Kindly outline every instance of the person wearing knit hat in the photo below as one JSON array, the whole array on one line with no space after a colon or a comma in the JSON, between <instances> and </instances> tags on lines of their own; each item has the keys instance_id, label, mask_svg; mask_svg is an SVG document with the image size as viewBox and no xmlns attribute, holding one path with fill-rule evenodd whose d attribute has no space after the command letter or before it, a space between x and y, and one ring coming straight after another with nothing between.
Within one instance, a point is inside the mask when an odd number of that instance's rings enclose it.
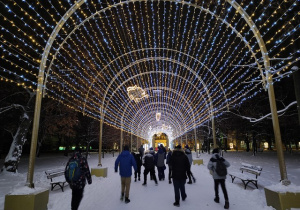
<instances>
[{"instance_id":1,"label":"person wearing knit hat","mask_svg":"<svg viewBox=\"0 0 300 210\"><path fill-rule=\"evenodd\" d=\"M218 203L220 202L219 195L219 186L220 184L224 195L225 202L224 209L229 209L229 200L228 195L225 184L226 175L219 175L216 171L217 165L217 161L222 161L226 167L227 169L230 165L230 163L222 157L219 156L219 150L218 148L214 148L212 154L213 152L212 157L209 162L207 166L207 167L212 173L212 174L214 181L215 196L214 200L217 204Z\"/></svg>"}]
</instances>

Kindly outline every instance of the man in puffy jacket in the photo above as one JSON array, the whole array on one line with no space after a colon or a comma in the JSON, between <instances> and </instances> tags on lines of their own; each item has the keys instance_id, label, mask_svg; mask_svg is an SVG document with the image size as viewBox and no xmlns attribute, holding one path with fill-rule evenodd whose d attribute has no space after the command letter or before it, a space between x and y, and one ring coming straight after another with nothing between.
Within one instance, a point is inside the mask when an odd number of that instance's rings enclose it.
<instances>
[{"instance_id":1,"label":"man in puffy jacket","mask_svg":"<svg viewBox=\"0 0 300 210\"><path fill-rule=\"evenodd\" d=\"M190 164L188 158L184 152L181 147L181 145L177 145L173 151L170 161L172 172L173 183L175 195L175 203L173 203L173 205L179 207L180 205L180 194L183 201L186 199L187 195L186 196L185 186L187 177L186 174L191 172L190 171Z\"/></svg>"},{"instance_id":2,"label":"man in puffy jacket","mask_svg":"<svg viewBox=\"0 0 300 210\"><path fill-rule=\"evenodd\" d=\"M224 196L225 202L224 208L227 209L229 208L229 201L227 192L225 184L226 174L225 176L221 176L217 174L216 169L217 163L216 163L218 158L219 159L224 163L227 168L230 166L230 163L224 159L225 158L219 156L219 149L217 148L215 148L212 153L213 153L212 157L209 162L207 166L207 167L212 173L212 174L214 181L215 197L214 201L217 203L219 203L219 192L218 188L220 183Z\"/></svg>"},{"instance_id":3,"label":"man in puffy jacket","mask_svg":"<svg viewBox=\"0 0 300 210\"><path fill-rule=\"evenodd\" d=\"M136 162L132 154L130 154L129 149L130 148L126 145L125 145L123 150L119 156L117 158L115 162L115 172L117 172L118 170L118 165L119 167L119 172L121 177L121 200L123 200L124 198L124 194L125 192L125 203L129 203L130 202L129 197L130 185L131 183L132 167L134 167L134 170L137 171L137 167Z\"/></svg>"},{"instance_id":4,"label":"man in puffy jacket","mask_svg":"<svg viewBox=\"0 0 300 210\"><path fill-rule=\"evenodd\" d=\"M92 183L92 180L90 172L88 163L86 159L86 158L81 155L81 150L78 146L77 148L75 148L73 155L69 160L66 166L67 169L68 167L70 162L76 160L80 163L80 168L81 174L79 180L74 182L69 182L71 190L72 188L72 192L71 209L73 210L77 210L83 197L83 194L87 179L89 185L90 184Z\"/></svg>"}]
</instances>

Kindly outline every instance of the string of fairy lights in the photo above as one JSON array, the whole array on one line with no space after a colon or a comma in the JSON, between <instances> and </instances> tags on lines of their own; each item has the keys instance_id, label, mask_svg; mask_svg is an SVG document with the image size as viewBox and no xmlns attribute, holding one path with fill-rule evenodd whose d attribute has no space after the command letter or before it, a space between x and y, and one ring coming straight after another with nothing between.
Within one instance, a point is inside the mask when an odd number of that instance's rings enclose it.
<instances>
[{"instance_id":1,"label":"string of fairy lights","mask_svg":"<svg viewBox=\"0 0 300 210\"><path fill-rule=\"evenodd\" d=\"M262 56L258 42L251 29L243 17L226 0L210 1L206 0L200 1L156 0L104 1L86 1L66 21L55 38L47 60L44 85L44 95L88 116L99 120L103 114L105 123L146 139L151 139L154 132L161 132L163 124L171 127L166 131L174 140L214 117L221 117L223 111L239 105L258 94L264 89L266 73L264 69ZM0 44L1 54L0 81L14 83L35 92L41 58L52 32L64 15L78 1L29 1L25 0L19 1L0 1ZM274 83L298 70L293 66L299 61L299 35L300 28L299 19L299 9L300 0L283 1L259 0L239 0L238 2L258 28L267 48L271 63L269 74L273 75ZM138 87L149 96L136 101L129 97L127 87ZM156 113L160 113L161 117L160 121L155 120Z\"/></svg>"}]
</instances>

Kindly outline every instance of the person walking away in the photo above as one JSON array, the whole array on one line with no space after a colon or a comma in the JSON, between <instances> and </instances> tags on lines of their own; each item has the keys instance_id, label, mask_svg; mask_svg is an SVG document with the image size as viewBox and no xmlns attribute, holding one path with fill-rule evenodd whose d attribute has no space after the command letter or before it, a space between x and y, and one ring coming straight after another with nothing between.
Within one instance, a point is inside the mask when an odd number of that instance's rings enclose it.
<instances>
[{"instance_id":1,"label":"person walking away","mask_svg":"<svg viewBox=\"0 0 300 210\"><path fill-rule=\"evenodd\" d=\"M126 145L125 145L122 152L121 153L117 158L115 162L115 172L117 172L118 171L118 167L119 165L119 172L121 179L121 198L119 199L123 200L124 198L124 193L125 195L125 203L129 203L130 202L129 197L130 186L131 182L132 168L132 166L136 172L137 170L137 166L136 162L134 158L130 153L129 151L129 147Z\"/></svg>"},{"instance_id":2,"label":"person walking away","mask_svg":"<svg viewBox=\"0 0 300 210\"><path fill-rule=\"evenodd\" d=\"M140 180L141 171L142 161L140 157L140 155L141 154L137 153L132 152L132 156L133 155L137 165L137 169L134 173L135 182L137 181L137 177L139 182Z\"/></svg>"},{"instance_id":3,"label":"person walking away","mask_svg":"<svg viewBox=\"0 0 300 210\"><path fill-rule=\"evenodd\" d=\"M143 145L141 145L138 151L139 151L140 156L141 160L143 159L145 148L144 150Z\"/></svg>"},{"instance_id":4,"label":"person walking away","mask_svg":"<svg viewBox=\"0 0 300 210\"><path fill-rule=\"evenodd\" d=\"M172 184L171 177L172 179L172 168L170 163L172 152L169 147L168 151L166 163L168 165L169 173L168 171L168 176L169 184Z\"/></svg>"},{"instance_id":5,"label":"person walking away","mask_svg":"<svg viewBox=\"0 0 300 210\"><path fill-rule=\"evenodd\" d=\"M181 147L181 145L177 145L173 151L170 162L171 162L172 172L173 183L175 196L175 201L172 205L179 207L180 205L180 194L183 202L185 200L187 196L185 189L185 185L187 177L186 174L189 173L190 169L190 164L188 158L185 154Z\"/></svg>"},{"instance_id":6,"label":"person walking away","mask_svg":"<svg viewBox=\"0 0 300 210\"><path fill-rule=\"evenodd\" d=\"M65 173L66 180L69 184L69 185L72 190L71 209L73 210L77 210L83 197L83 194L87 179L88 184L92 184L92 180L90 171L88 163L85 157L82 156L81 152L82 152L80 148L76 147L72 156L67 163ZM69 174L74 174L77 176L78 173L78 178L74 178L76 177ZM77 173L68 173L72 171L70 170L75 170L73 171Z\"/></svg>"},{"instance_id":7,"label":"person walking away","mask_svg":"<svg viewBox=\"0 0 300 210\"><path fill-rule=\"evenodd\" d=\"M193 159L191 150L190 149L188 145L186 145L185 148L185 153L187 156L189 160L190 166L192 166ZM196 182L196 180L193 175L190 169L190 173L187 174L189 179L190 180L186 183L191 184L192 184L192 178L194 183Z\"/></svg>"},{"instance_id":8,"label":"person walking away","mask_svg":"<svg viewBox=\"0 0 300 210\"><path fill-rule=\"evenodd\" d=\"M155 182L156 186L158 184L157 181L155 173L155 165L154 154L153 156L150 152L146 152L144 158L143 157L144 174L144 182L143 184L144 186L147 185L147 176L150 171L150 176L152 177ZM153 152L153 149L152 150Z\"/></svg>"},{"instance_id":9,"label":"person walking away","mask_svg":"<svg viewBox=\"0 0 300 210\"><path fill-rule=\"evenodd\" d=\"M165 152L164 152L162 147L159 147L158 151L155 155L156 163L158 164L156 164L158 172L158 175L159 181L165 180L165 176L164 171L166 169L165 162L166 155Z\"/></svg>"},{"instance_id":10,"label":"person walking away","mask_svg":"<svg viewBox=\"0 0 300 210\"><path fill-rule=\"evenodd\" d=\"M217 148L215 148L212 153L213 153L211 158L207 166L207 167L212 173L213 178L214 180L214 184L215 196L214 201L217 203L219 203L219 186L220 184L224 195L225 202L224 209L229 209L229 201L227 192L225 184L225 182L227 171L226 171L222 174L221 175L218 168L217 170L217 165L219 165L220 164L216 162L220 161L223 162L227 169L230 165L230 163L224 159L225 158L219 156L219 149Z\"/></svg>"}]
</instances>

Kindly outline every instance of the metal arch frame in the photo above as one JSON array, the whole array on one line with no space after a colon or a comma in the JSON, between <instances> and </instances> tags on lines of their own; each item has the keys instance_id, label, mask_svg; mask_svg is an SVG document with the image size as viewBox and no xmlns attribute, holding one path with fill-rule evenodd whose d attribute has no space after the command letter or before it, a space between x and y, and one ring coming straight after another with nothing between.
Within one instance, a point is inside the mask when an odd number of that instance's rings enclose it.
<instances>
[{"instance_id":1,"label":"metal arch frame","mask_svg":"<svg viewBox=\"0 0 300 210\"><path fill-rule=\"evenodd\" d=\"M282 145L281 135L278 117L277 110L277 108L275 100L275 94L273 84L273 79L271 74L270 73L270 58L269 58L267 49L264 41L258 29L255 24L245 10L234 0L225 0L234 7L241 15L250 27L254 34L255 38L256 38L260 48L264 62L266 78L267 85L266 87L268 90L269 99L272 116L273 125L273 129L276 143L277 153L279 164L281 179L283 184L285 185L289 185L291 183L288 179L287 174Z\"/></svg>"},{"instance_id":2,"label":"metal arch frame","mask_svg":"<svg viewBox=\"0 0 300 210\"><path fill-rule=\"evenodd\" d=\"M181 97L184 101L185 103L190 109L192 113L193 117L192 119L194 120L194 124L196 124L195 119L194 111L189 104L185 98ZM164 90L167 90L173 92L178 95L177 91L174 90L170 88L164 88ZM123 122L124 114L127 109L127 107L130 105L128 104L127 103L125 110L122 115L121 122ZM146 90L150 89L149 90L154 89L152 88L148 88ZM143 135L136 133L136 135L140 135L143 136ZM193 84L189 82L192 86ZM196 128L196 127L194 128L195 130ZM139 128L139 123L138 126ZM196 134L196 129L195 131ZM123 123L122 124L123 126Z\"/></svg>"},{"instance_id":3,"label":"metal arch frame","mask_svg":"<svg viewBox=\"0 0 300 210\"><path fill-rule=\"evenodd\" d=\"M122 69L118 75L116 75L112 81L111 79L110 85L110 87L117 77L117 76L122 73L127 69L131 67L132 66L144 61L148 61L149 59L153 59L158 60L156 59L165 60L176 63L192 72L194 76L198 79L203 86L207 95L209 99L209 101L212 101L211 98L209 91L206 86L206 84L199 75L189 67L183 64L183 65L179 62L176 60L168 58L161 57L157 58L158 57L154 57L152 58L145 58L138 60L137 60L129 65L128 65ZM155 71L151 71L149 72L144 72L136 75L131 78L133 78L144 74L148 74L153 72L158 73L156 72L161 72L166 74L170 74L174 75L174 73L169 72ZM107 103L105 107L104 105L105 99L109 88L107 88L103 98L103 103L102 108L103 106L103 112L104 110L105 112L108 105ZM110 97L111 98L114 94L124 83L130 80L131 79L126 79L128 80L123 81L112 93ZM178 77L181 77L177 75L175 75ZM187 79L182 78L185 80ZM109 98L108 103L110 100Z\"/></svg>"},{"instance_id":4,"label":"metal arch frame","mask_svg":"<svg viewBox=\"0 0 300 210\"><path fill-rule=\"evenodd\" d=\"M178 113L181 113L180 116L182 118L183 122L183 124L186 118L182 116L184 115L183 114L182 111L175 107L176 106L170 105L168 106L171 107L175 110L177 110ZM133 118L133 122L134 120L134 118L135 120L140 111L142 111L142 109L139 109L135 114ZM147 107L149 103L149 106L150 105L155 104L155 102L151 102L150 104L149 102L146 106L143 107ZM139 136L143 136L144 137L143 133L146 133L144 132L139 132ZM169 105L165 102L161 102L160 104L164 104ZM121 121L122 121L124 116L122 116ZM139 121L141 122L144 117ZM132 128L133 128L133 126L129 127ZM152 113L152 108L151 111ZM186 126L185 129L186 131ZM139 122L138 124L140 124ZM181 128L180 130L182 130ZM138 134L137 132L136 134Z\"/></svg>"},{"instance_id":5,"label":"metal arch frame","mask_svg":"<svg viewBox=\"0 0 300 210\"><path fill-rule=\"evenodd\" d=\"M34 115L32 135L29 164L27 177L27 181L26 185L32 188L34 187L33 179L35 159L35 155L37 142L40 114L41 105L44 79L44 72L49 51L58 33L63 26L66 21L86 0L79 0L66 12L54 29L51 34L44 50L41 61L39 74L38 77L37 92ZM284 183L289 184L287 177L286 167L285 165L282 147L281 136L279 124L278 119L277 109L275 101L275 96L272 78L272 76L269 72L270 68L270 60L267 51L265 43L259 31L254 23L246 12L238 3L233 0L225 0L230 4L238 11L250 27L254 34L256 38L260 48L264 61L267 83L268 92L269 94L270 106L272 114L273 126L276 143L278 148L277 152L279 160L280 171L281 175L281 179L287 181Z\"/></svg>"},{"instance_id":6,"label":"metal arch frame","mask_svg":"<svg viewBox=\"0 0 300 210\"><path fill-rule=\"evenodd\" d=\"M118 90L119 88L119 87L123 86L123 84L127 82L133 78L138 77L145 74L149 74L155 72L155 73L160 72L162 71L151 71L149 72L144 72L140 74L136 75L135 75L129 79L126 80L118 86ZM196 88L193 83L192 83L189 81L187 81L190 85L195 87ZM209 104L206 103L206 101L203 102L206 104L206 107L209 107ZM169 90L169 91L172 89L168 88L164 88L164 90ZM167 74L175 75L174 74L174 73L168 72ZM176 76L182 78L183 80L187 80L186 79L181 77L182 76ZM201 90L195 89L199 92ZM153 89L151 88L145 88L148 89ZM176 91L173 92L177 93ZM107 104L106 108L108 106ZM193 110L192 112L194 113ZM193 115L194 117L194 114Z\"/></svg>"},{"instance_id":7,"label":"metal arch frame","mask_svg":"<svg viewBox=\"0 0 300 210\"><path fill-rule=\"evenodd\" d=\"M183 116L183 115L180 110L179 110L175 107L172 105L168 105L171 107L179 113L179 115L183 121L185 118ZM122 149L123 141L123 130L125 129L121 129L121 133L120 146ZM139 111L140 113L141 109L134 115L133 119L135 119ZM149 103L145 106L149 106L155 103L156 102L152 102L150 103ZM123 124L123 119L124 121L123 117L124 117L122 114L121 123L121 127ZM161 104L168 104L164 102L164 103ZM143 138L145 137L143 136L142 136ZM139 128L139 123L138 126ZM180 126L179 128L181 128Z\"/></svg>"},{"instance_id":8,"label":"metal arch frame","mask_svg":"<svg viewBox=\"0 0 300 210\"><path fill-rule=\"evenodd\" d=\"M179 114L180 118L179 119L181 118L183 121L184 124L184 120L185 118L183 116L183 115L180 110L179 110L175 107L173 106L169 106L171 107L179 113L181 114ZM137 122L138 127L140 127L142 126L139 126L142 122L143 119L145 119L145 115L139 122L138 124ZM137 117L138 113L136 113L133 118L134 120ZM173 125L175 125L179 123L174 123L172 119L171 121ZM149 106L155 103L156 102L151 102L153 103L148 103L150 104L146 106ZM152 122L147 124L152 124L150 123L154 122L154 120L149 121ZM181 131L181 126L177 126L175 127L180 128ZM169 116L171 116L171 114L165 113ZM139 135L142 136L144 138L146 137L143 135ZM168 104L165 102L163 103L161 104ZM152 112L154 110L151 110L151 114ZM148 126L143 126L143 127L147 127ZM167 122L166 120L163 121ZM144 131L143 133L145 133Z\"/></svg>"},{"instance_id":9,"label":"metal arch frame","mask_svg":"<svg viewBox=\"0 0 300 210\"><path fill-rule=\"evenodd\" d=\"M40 117L41 106L43 91L44 85L43 87L44 79L44 73L48 56L53 43L58 33L64 25L67 20L85 1L86 0L78 0L64 15L53 30L48 40L44 50L42 56L38 78L38 81L36 93L36 98L34 115L32 133L30 152L28 171L26 185L31 188L34 188L33 178L34 172L35 158L37 143L38 134Z\"/></svg>"},{"instance_id":10,"label":"metal arch frame","mask_svg":"<svg viewBox=\"0 0 300 210\"><path fill-rule=\"evenodd\" d=\"M220 17L213 13L209 10L199 6L195 5L192 5L195 7L210 14L215 17L219 20L224 23L234 31L238 37L240 37L245 44L247 46L259 68L261 73L263 84L264 82L264 76L262 72L261 67L258 61L257 60L255 53L253 52L251 47L244 37L233 27L228 22L224 20ZM87 18L75 27L68 35L60 45L58 49L53 57L49 67L48 70L47 75L48 75L53 62L59 50L70 36L82 25L87 21L98 14L107 10L111 8L112 7L108 7L106 8L98 11L94 13L94 14ZM213 104L210 98L211 104L210 102L211 108L211 119L214 120L214 117ZM133 1L125 1L127 2L121 2L114 5L116 6L126 4L128 4ZM225 93L223 87L218 80L219 79L215 79L217 80L223 92L227 102L226 94ZM104 106L104 101L105 99L109 88L106 89L105 97L104 95L102 106ZM90 89L89 88L85 98L87 98ZM214 144L216 147L216 140L214 135ZM85 109L86 99L85 101L83 109L84 110ZM207 68L211 73L215 78L215 75ZM171 2L176 2L173 0L168 0ZM134 2L136 1L140 1L142 0L133 0ZM46 82L45 80L44 86L46 87ZM180 3L184 4L188 3L182 2ZM228 103L227 104L227 108L229 108ZM145 1L146 0L144 0L141 1ZM99 71L102 72L102 71L103 70ZM200 63L203 65L201 62ZM93 81L92 84L94 83ZM214 125L213 128L214 130Z\"/></svg>"}]
</instances>

